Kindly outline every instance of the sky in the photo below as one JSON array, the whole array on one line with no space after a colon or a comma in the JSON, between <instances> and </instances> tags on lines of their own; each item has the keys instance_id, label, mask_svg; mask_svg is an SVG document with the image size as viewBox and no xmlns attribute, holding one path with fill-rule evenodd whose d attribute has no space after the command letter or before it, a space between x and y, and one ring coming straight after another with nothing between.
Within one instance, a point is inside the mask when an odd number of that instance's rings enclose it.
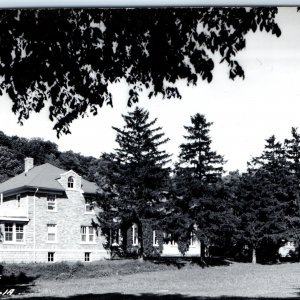
<instances>
[{"instance_id":1,"label":"sky","mask_svg":"<svg viewBox=\"0 0 300 300\"><path fill-rule=\"evenodd\" d=\"M94 0L85 0L84 2L81 0L1 0L0 7L4 8L37 7L82 7L83 5L86 7L109 7L114 6L125 7L140 6L178 6L183 5L188 6L221 5L225 6L240 5L250 5L254 6L259 5L272 5L281 6L279 5L299 6L300 2L299 0L230 0L161 0Z\"/></svg>"},{"instance_id":2,"label":"sky","mask_svg":"<svg viewBox=\"0 0 300 300\"><path fill-rule=\"evenodd\" d=\"M185 132L183 125L190 125L190 117L197 113L204 114L209 122L213 122L210 133L212 140L212 149L223 155L227 161L225 171L246 170L246 164L252 157L260 155L265 145L265 140L273 134L281 141L290 137L291 127L300 127L300 15L295 8L279 8L278 22L283 34L280 38L266 33L249 33L246 38L246 48L236 56L245 71L245 79L229 80L229 68L224 64L215 64L214 77L210 84L200 80L195 87L191 86L187 87L184 82L177 82L183 99L164 100L159 97L150 100L143 94L138 105L149 110L151 119L157 118L157 125L161 126L166 136L171 140L163 147L172 155L175 162L179 152L179 145L184 142L183 136ZM115 140L115 132L111 126L122 127L124 123L121 115L135 108L127 108L128 86L122 82L111 87L114 101L114 107L105 107L99 110L98 116L92 116L74 121L71 126L72 135L65 135L57 139L53 126L48 117L48 112L45 108L40 114L34 114L21 126L17 124L17 117L11 111L12 103L6 94L0 98L0 130L9 135L16 135L27 138L38 137L55 142L61 151L71 150L82 154L98 157L104 152L110 152L117 147Z\"/></svg>"}]
</instances>

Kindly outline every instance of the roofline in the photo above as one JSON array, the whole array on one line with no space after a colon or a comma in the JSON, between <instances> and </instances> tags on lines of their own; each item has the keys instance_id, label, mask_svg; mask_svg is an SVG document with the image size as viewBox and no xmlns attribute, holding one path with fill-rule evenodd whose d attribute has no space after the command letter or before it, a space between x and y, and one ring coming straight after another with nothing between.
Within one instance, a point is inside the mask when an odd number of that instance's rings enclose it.
<instances>
[{"instance_id":1,"label":"roofline","mask_svg":"<svg viewBox=\"0 0 300 300\"><path fill-rule=\"evenodd\" d=\"M23 186L16 188L8 190L1 192L0 190L0 194L2 193L4 197L6 197L23 192L35 192L37 188L38 190L38 192L41 193L55 193L64 194L66 190L62 189L58 189L48 188L35 186L31 186L25 185L27 186ZM83 191L83 194L88 196L91 195L93 196L97 195L97 191L93 192L87 192Z\"/></svg>"},{"instance_id":2,"label":"roofline","mask_svg":"<svg viewBox=\"0 0 300 300\"><path fill-rule=\"evenodd\" d=\"M65 192L63 189L54 189L42 187L34 186L30 186L27 185L16 188L15 188L1 192L0 190L0 194L2 193L4 197L6 197L22 192L33 192L37 190L38 188L38 192L54 192L62 194Z\"/></svg>"},{"instance_id":3,"label":"roofline","mask_svg":"<svg viewBox=\"0 0 300 300\"><path fill-rule=\"evenodd\" d=\"M83 194L89 196L89 195L96 196L98 194L97 191L95 192L83 192Z\"/></svg>"}]
</instances>

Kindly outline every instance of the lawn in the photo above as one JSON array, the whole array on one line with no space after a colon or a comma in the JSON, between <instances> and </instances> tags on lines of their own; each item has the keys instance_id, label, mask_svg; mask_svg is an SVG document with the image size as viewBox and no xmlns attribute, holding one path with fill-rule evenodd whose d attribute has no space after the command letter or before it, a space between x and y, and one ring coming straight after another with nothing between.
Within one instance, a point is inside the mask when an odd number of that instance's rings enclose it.
<instances>
[{"instance_id":1,"label":"lawn","mask_svg":"<svg viewBox=\"0 0 300 300\"><path fill-rule=\"evenodd\" d=\"M32 293L26 295L26 297L66 297L70 299L101 299L105 300L124 299L183 299L190 300L203 299L207 297L218 298L241 298L250 299L254 297L265 299L276 297L281 298L300 297L300 264L258 265L235 263L229 266L219 266L204 268L192 264L188 264L180 269L174 266L158 265L148 262L137 262L133 261L123 264L124 270L135 269L135 272L122 272L121 263L119 263L120 270L118 274L114 272L95 278L89 274L88 278L73 277L65 280L61 277L53 278L45 278L41 277L35 280L35 285L32 289ZM103 269L108 268L110 262L104 262ZM101 269L101 262L97 265ZM114 267L119 265L115 263ZM144 264L145 268L140 266Z\"/></svg>"}]
</instances>

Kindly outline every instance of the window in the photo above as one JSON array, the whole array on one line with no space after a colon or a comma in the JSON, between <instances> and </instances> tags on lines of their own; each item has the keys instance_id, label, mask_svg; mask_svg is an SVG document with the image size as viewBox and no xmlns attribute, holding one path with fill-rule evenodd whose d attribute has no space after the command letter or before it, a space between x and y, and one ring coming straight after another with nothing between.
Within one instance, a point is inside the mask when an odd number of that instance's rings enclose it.
<instances>
[{"instance_id":1,"label":"window","mask_svg":"<svg viewBox=\"0 0 300 300\"><path fill-rule=\"evenodd\" d=\"M56 199L55 195L48 195L47 198L47 210L50 211L57 211L56 204Z\"/></svg>"},{"instance_id":2,"label":"window","mask_svg":"<svg viewBox=\"0 0 300 300\"><path fill-rule=\"evenodd\" d=\"M48 232L47 233L47 241L50 242L56 242L57 234L57 228L56 224L48 224L47 227Z\"/></svg>"},{"instance_id":3,"label":"window","mask_svg":"<svg viewBox=\"0 0 300 300\"><path fill-rule=\"evenodd\" d=\"M48 252L48 262L54 262L54 254L56 253L52 252Z\"/></svg>"},{"instance_id":4,"label":"window","mask_svg":"<svg viewBox=\"0 0 300 300\"><path fill-rule=\"evenodd\" d=\"M13 239L13 224L5 224L5 241L11 241L12 243Z\"/></svg>"},{"instance_id":5,"label":"window","mask_svg":"<svg viewBox=\"0 0 300 300\"><path fill-rule=\"evenodd\" d=\"M118 246L120 244L121 240L121 229L114 229L116 230L112 230L112 246Z\"/></svg>"},{"instance_id":6,"label":"window","mask_svg":"<svg viewBox=\"0 0 300 300\"><path fill-rule=\"evenodd\" d=\"M16 224L15 229L16 227L16 242L24 242L24 229L23 224Z\"/></svg>"},{"instance_id":7,"label":"window","mask_svg":"<svg viewBox=\"0 0 300 300\"><path fill-rule=\"evenodd\" d=\"M68 188L74 188L74 178L75 177L72 176L68 177Z\"/></svg>"},{"instance_id":8,"label":"window","mask_svg":"<svg viewBox=\"0 0 300 300\"><path fill-rule=\"evenodd\" d=\"M85 262L89 262L90 260L90 254L92 253L88 252L85 252L84 256L84 260Z\"/></svg>"},{"instance_id":9,"label":"window","mask_svg":"<svg viewBox=\"0 0 300 300\"><path fill-rule=\"evenodd\" d=\"M91 200L89 199L85 199L85 213L94 213L94 208Z\"/></svg>"},{"instance_id":10,"label":"window","mask_svg":"<svg viewBox=\"0 0 300 300\"><path fill-rule=\"evenodd\" d=\"M91 226L81 226L81 242L86 243L93 243L95 240L95 231L93 227Z\"/></svg>"},{"instance_id":11,"label":"window","mask_svg":"<svg viewBox=\"0 0 300 300\"><path fill-rule=\"evenodd\" d=\"M159 244L158 245L158 240L156 232L156 230L153 230L153 246L158 246Z\"/></svg>"},{"instance_id":12,"label":"window","mask_svg":"<svg viewBox=\"0 0 300 300\"><path fill-rule=\"evenodd\" d=\"M174 246L176 245L174 234L170 233L164 233L164 244L166 244Z\"/></svg>"},{"instance_id":13,"label":"window","mask_svg":"<svg viewBox=\"0 0 300 300\"><path fill-rule=\"evenodd\" d=\"M4 227L4 241L7 242L13 242L20 243L24 242L24 225L22 224L10 223L6 223Z\"/></svg>"},{"instance_id":14,"label":"window","mask_svg":"<svg viewBox=\"0 0 300 300\"><path fill-rule=\"evenodd\" d=\"M132 245L138 245L138 228L136 224L132 225Z\"/></svg>"},{"instance_id":15,"label":"window","mask_svg":"<svg viewBox=\"0 0 300 300\"><path fill-rule=\"evenodd\" d=\"M196 236L194 232L192 232L191 235L190 242L190 246L195 246L195 244L197 240Z\"/></svg>"},{"instance_id":16,"label":"window","mask_svg":"<svg viewBox=\"0 0 300 300\"><path fill-rule=\"evenodd\" d=\"M19 193L16 197L17 201L17 206L20 207L20 203L21 197Z\"/></svg>"}]
</instances>

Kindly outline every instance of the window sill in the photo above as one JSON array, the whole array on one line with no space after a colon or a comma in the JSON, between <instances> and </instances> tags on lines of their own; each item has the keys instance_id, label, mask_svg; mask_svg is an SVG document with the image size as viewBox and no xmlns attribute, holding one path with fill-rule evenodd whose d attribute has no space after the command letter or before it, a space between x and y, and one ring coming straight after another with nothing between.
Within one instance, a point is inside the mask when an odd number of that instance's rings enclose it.
<instances>
[{"instance_id":1,"label":"window sill","mask_svg":"<svg viewBox=\"0 0 300 300\"><path fill-rule=\"evenodd\" d=\"M47 208L47 212L59 212L56 210L48 210Z\"/></svg>"},{"instance_id":2,"label":"window sill","mask_svg":"<svg viewBox=\"0 0 300 300\"><path fill-rule=\"evenodd\" d=\"M46 241L47 244L57 244L57 241Z\"/></svg>"},{"instance_id":3,"label":"window sill","mask_svg":"<svg viewBox=\"0 0 300 300\"><path fill-rule=\"evenodd\" d=\"M4 241L3 244L6 245L25 245L26 243L25 242L21 242L11 241L12 242L8 241Z\"/></svg>"}]
</instances>

